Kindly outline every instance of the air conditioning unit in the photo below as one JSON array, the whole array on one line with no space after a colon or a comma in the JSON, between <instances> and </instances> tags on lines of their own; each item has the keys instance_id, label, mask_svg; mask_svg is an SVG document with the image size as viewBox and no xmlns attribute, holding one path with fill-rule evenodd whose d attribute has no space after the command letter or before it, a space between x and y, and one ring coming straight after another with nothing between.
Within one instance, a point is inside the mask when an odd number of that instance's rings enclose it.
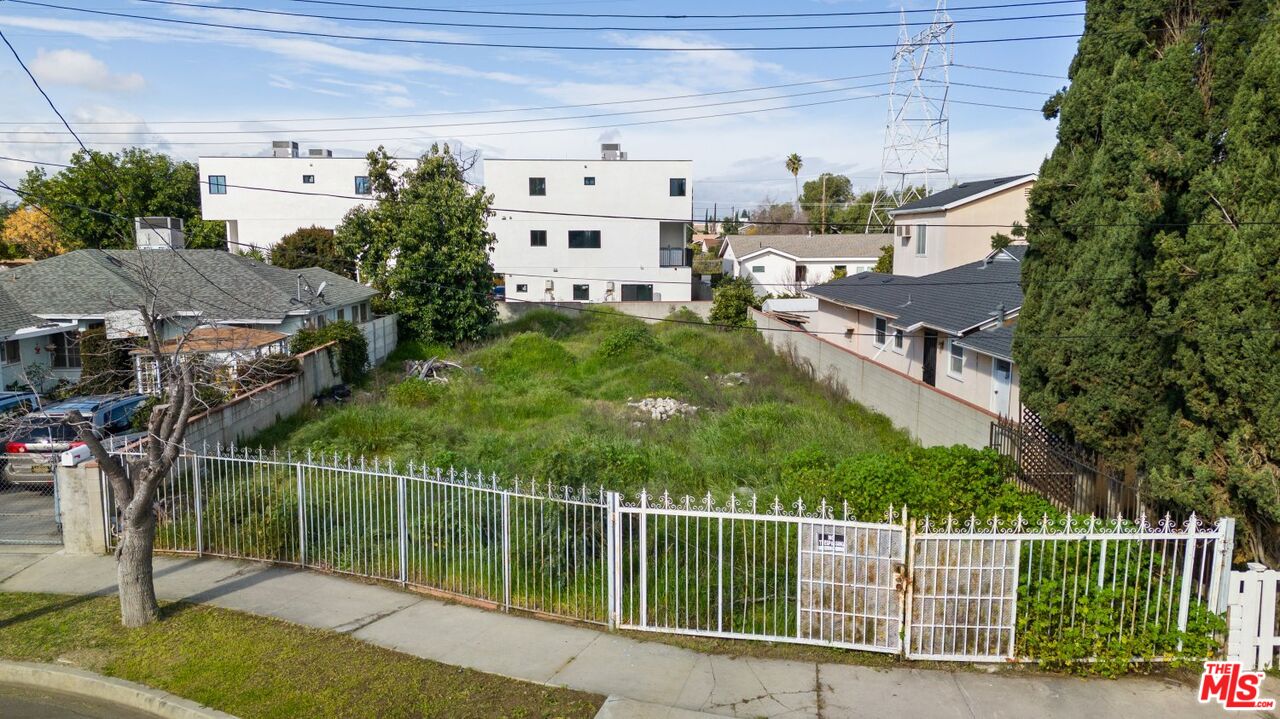
<instances>
[{"instance_id":1,"label":"air conditioning unit","mask_svg":"<svg viewBox=\"0 0 1280 719\"><path fill-rule=\"evenodd\" d=\"M907 225L900 225L896 227L896 233L901 239L901 244L905 246L909 245L911 240L911 226Z\"/></svg>"},{"instance_id":2,"label":"air conditioning unit","mask_svg":"<svg viewBox=\"0 0 1280 719\"><path fill-rule=\"evenodd\" d=\"M554 290L554 281L550 280L546 280L544 284L544 290L550 292Z\"/></svg>"},{"instance_id":3,"label":"air conditioning unit","mask_svg":"<svg viewBox=\"0 0 1280 719\"><path fill-rule=\"evenodd\" d=\"M610 292L615 291L615 285L614 281L606 281L606 290Z\"/></svg>"}]
</instances>

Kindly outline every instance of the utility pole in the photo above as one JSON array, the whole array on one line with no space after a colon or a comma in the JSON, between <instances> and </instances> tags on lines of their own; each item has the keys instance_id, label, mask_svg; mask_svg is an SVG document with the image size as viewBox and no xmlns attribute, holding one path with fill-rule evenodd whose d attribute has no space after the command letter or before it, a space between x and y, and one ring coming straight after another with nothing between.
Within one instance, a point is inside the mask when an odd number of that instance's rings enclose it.
<instances>
[{"instance_id":1,"label":"utility pole","mask_svg":"<svg viewBox=\"0 0 1280 719\"><path fill-rule=\"evenodd\" d=\"M827 174L825 173L821 176L822 182L821 229L821 234L826 234L826 221L827 209L826 194Z\"/></svg>"}]
</instances>

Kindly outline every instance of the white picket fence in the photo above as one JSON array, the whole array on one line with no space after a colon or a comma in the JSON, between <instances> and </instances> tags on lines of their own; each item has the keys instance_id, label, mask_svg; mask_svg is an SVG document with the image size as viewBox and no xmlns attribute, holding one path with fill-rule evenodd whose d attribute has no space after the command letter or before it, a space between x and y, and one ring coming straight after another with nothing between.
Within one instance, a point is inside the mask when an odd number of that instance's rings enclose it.
<instances>
[{"instance_id":1,"label":"white picket fence","mask_svg":"<svg viewBox=\"0 0 1280 719\"><path fill-rule=\"evenodd\" d=\"M1280 571L1272 570L1260 565L1250 565L1249 571L1231 571L1230 576L1229 599L1229 632L1227 646L1227 660L1241 662L1245 669L1257 670L1268 669L1276 665L1276 654L1280 647L1280 637L1277 633L1277 594L1280 589Z\"/></svg>"},{"instance_id":2,"label":"white picket fence","mask_svg":"<svg viewBox=\"0 0 1280 719\"><path fill-rule=\"evenodd\" d=\"M1099 631L1098 611L1109 612L1109 638L1180 637L1202 626L1189 620L1225 611L1234 522L1108 521L1081 517L952 521L909 520L905 510L889 510L881 522L855 521L844 505L743 501L642 494L633 501L606 490L571 489L489 475L332 457L214 449L184 453L157 495L157 550L261 560L377 579L493 606L642 631L826 645L938 660L999 661L1036 659L1023 632ZM117 526L104 474L104 512L109 546L114 546ZM1157 659L1177 653L1180 641L1157 647Z\"/></svg>"}]
</instances>

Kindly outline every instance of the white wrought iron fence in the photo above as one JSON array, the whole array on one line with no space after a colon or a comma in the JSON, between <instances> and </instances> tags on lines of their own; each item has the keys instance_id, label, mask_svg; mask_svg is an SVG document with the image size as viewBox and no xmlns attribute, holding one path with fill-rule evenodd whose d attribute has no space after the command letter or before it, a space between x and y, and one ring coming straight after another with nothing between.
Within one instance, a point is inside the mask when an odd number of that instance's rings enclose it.
<instances>
[{"instance_id":1,"label":"white wrought iron fence","mask_svg":"<svg viewBox=\"0 0 1280 719\"><path fill-rule=\"evenodd\" d=\"M1179 652L1184 639L1203 639L1226 606L1233 521L1176 523L1066 518L1058 520L908 522L905 511L889 511L884 522L855 522L844 506L729 500L727 504L643 493L631 504L614 492L557 487L469 472L457 472L325 456L298 456L217 450L184 453L157 493L157 550L262 560L384 580L501 607L644 631L828 645L942 660L993 661L1035 659L1057 643L1089 636L1134 647L1135 656L1156 660ZM114 546L117 521L108 510L108 541ZM110 487L103 475L105 509L111 510Z\"/></svg>"}]
</instances>

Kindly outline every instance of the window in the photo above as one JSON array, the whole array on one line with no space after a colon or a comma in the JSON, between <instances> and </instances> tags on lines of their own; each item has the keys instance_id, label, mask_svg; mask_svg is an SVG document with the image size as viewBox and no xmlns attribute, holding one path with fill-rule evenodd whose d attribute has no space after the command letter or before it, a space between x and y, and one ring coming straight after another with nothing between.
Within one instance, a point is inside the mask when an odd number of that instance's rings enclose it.
<instances>
[{"instance_id":1,"label":"window","mask_svg":"<svg viewBox=\"0 0 1280 719\"><path fill-rule=\"evenodd\" d=\"M583 179L584 186L596 186L596 178L593 176L585 176Z\"/></svg>"},{"instance_id":2,"label":"window","mask_svg":"<svg viewBox=\"0 0 1280 719\"><path fill-rule=\"evenodd\" d=\"M516 284L516 293L528 293L528 284Z\"/></svg>"},{"instance_id":3,"label":"window","mask_svg":"<svg viewBox=\"0 0 1280 719\"><path fill-rule=\"evenodd\" d=\"M673 197L682 197L686 195L686 178L670 178L669 183L669 194Z\"/></svg>"},{"instance_id":4,"label":"window","mask_svg":"<svg viewBox=\"0 0 1280 719\"><path fill-rule=\"evenodd\" d=\"M354 181L355 194L360 195L370 195L372 192L369 177L365 176L355 176Z\"/></svg>"},{"instance_id":5,"label":"window","mask_svg":"<svg viewBox=\"0 0 1280 719\"><path fill-rule=\"evenodd\" d=\"M54 347L51 363L54 368L61 369L72 369L81 367L81 356L77 338L73 337L70 333L60 333L50 337L51 343Z\"/></svg>"},{"instance_id":6,"label":"window","mask_svg":"<svg viewBox=\"0 0 1280 719\"><path fill-rule=\"evenodd\" d=\"M544 177L530 177L528 181L529 185L529 196L546 196L546 181Z\"/></svg>"},{"instance_id":7,"label":"window","mask_svg":"<svg viewBox=\"0 0 1280 719\"><path fill-rule=\"evenodd\" d=\"M916 226L916 236L915 253L917 256L921 256L925 255L927 250L926 239L926 235L927 225L921 224Z\"/></svg>"},{"instance_id":8,"label":"window","mask_svg":"<svg viewBox=\"0 0 1280 719\"><path fill-rule=\"evenodd\" d=\"M964 349L954 343L954 340L947 340L949 354L948 375L954 378L959 378L962 374L964 362Z\"/></svg>"},{"instance_id":9,"label":"window","mask_svg":"<svg viewBox=\"0 0 1280 719\"><path fill-rule=\"evenodd\" d=\"M874 340L873 344L878 347L882 347L885 345L887 333L887 320L881 316L874 319Z\"/></svg>"},{"instance_id":10,"label":"window","mask_svg":"<svg viewBox=\"0 0 1280 719\"><path fill-rule=\"evenodd\" d=\"M578 230L568 232L568 247L577 249L594 248L601 248L601 232L597 230Z\"/></svg>"},{"instance_id":11,"label":"window","mask_svg":"<svg viewBox=\"0 0 1280 719\"><path fill-rule=\"evenodd\" d=\"M210 175L208 178L208 182L209 194L226 194L226 179L225 175Z\"/></svg>"},{"instance_id":12,"label":"window","mask_svg":"<svg viewBox=\"0 0 1280 719\"><path fill-rule=\"evenodd\" d=\"M303 175L302 180L303 184L315 184L315 175Z\"/></svg>"},{"instance_id":13,"label":"window","mask_svg":"<svg viewBox=\"0 0 1280 719\"><path fill-rule=\"evenodd\" d=\"M19 340L9 340L4 342L3 346L4 362L5 365L19 364L21 360L20 344Z\"/></svg>"},{"instance_id":14,"label":"window","mask_svg":"<svg viewBox=\"0 0 1280 719\"><path fill-rule=\"evenodd\" d=\"M622 301L653 301L653 284L623 284L621 288L622 292Z\"/></svg>"},{"instance_id":15,"label":"window","mask_svg":"<svg viewBox=\"0 0 1280 719\"><path fill-rule=\"evenodd\" d=\"M336 318L338 322L345 321L345 309L339 308L337 312ZM353 314L353 320L354 318L354 312Z\"/></svg>"},{"instance_id":16,"label":"window","mask_svg":"<svg viewBox=\"0 0 1280 719\"><path fill-rule=\"evenodd\" d=\"M547 246L547 230L530 230L530 246L537 247L543 247Z\"/></svg>"},{"instance_id":17,"label":"window","mask_svg":"<svg viewBox=\"0 0 1280 719\"><path fill-rule=\"evenodd\" d=\"M754 265L751 269L752 273L757 274L761 274L765 272L765 266L761 265Z\"/></svg>"},{"instance_id":18,"label":"window","mask_svg":"<svg viewBox=\"0 0 1280 719\"><path fill-rule=\"evenodd\" d=\"M838 275L848 275L848 270L847 265L835 265L833 268L833 274Z\"/></svg>"},{"instance_id":19,"label":"window","mask_svg":"<svg viewBox=\"0 0 1280 719\"><path fill-rule=\"evenodd\" d=\"M895 329L893 333L893 345L895 350L902 350L904 345L904 332L900 329Z\"/></svg>"},{"instance_id":20,"label":"window","mask_svg":"<svg viewBox=\"0 0 1280 719\"><path fill-rule=\"evenodd\" d=\"M361 322L366 322L370 320L370 315L371 315L369 302L365 302L360 305L361 317Z\"/></svg>"},{"instance_id":21,"label":"window","mask_svg":"<svg viewBox=\"0 0 1280 719\"><path fill-rule=\"evenodd\" d=\"M589 301L589 285L585 284L574 284L572 288L573 295L573 300L578 301Z\"/></svg>"},{"instance_id":22,"label":"window","mask_svg":"<svg viewBox=\"0 0 1280 719\"><path fill-rule=\"evenodd\" d=\"M807 266L803 265L797 265L795 268L795 282L800 283L805 282L807 278Z\"/></svg>"}]
</instances>

